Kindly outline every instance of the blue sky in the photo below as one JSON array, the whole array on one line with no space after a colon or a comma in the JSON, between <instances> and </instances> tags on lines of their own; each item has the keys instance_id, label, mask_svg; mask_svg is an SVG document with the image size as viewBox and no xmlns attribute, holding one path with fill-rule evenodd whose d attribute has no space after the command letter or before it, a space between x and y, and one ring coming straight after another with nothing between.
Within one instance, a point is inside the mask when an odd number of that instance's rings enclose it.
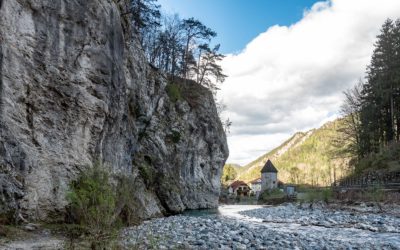
<instances>
[{"instance_id":1,"label":"blue sky","mask_svg":"<svg viewBox=\"0 0 400 250\"><path fill-rule=\"evenodd\" d=\"M166 12L179 14L182 18L195 17L219 34L217 43L221 43L221 51L227 55L221 63L224 73L228 75L217 96L219 101L227 106L223 119L230 118L232 124L228 138L230 153L228 162L233 163L246 164L263 154L278 146L296 132L317 128L326 122L338 117L343 98L343 91L352 87L364 74L373 52L373 46L382 24L388 18L396 19L400 17L400 0L328 0L324 1L306 0L158 0Z\"/></svg>"},{"instance_id":2,"label":"blue sky","mask_svg":"<svg viewBox=\"0 0 400 250\"><path fill-rule=\"evenodd\" d=\"M162 9L168 13L178 13L182 18L194 17L198 19L218 33L218 38L214 41L221 44L221 52L226 53L233 53L241 51L251 40L261 33L266 31L268 27L278 24L286 26L296 22L302 18L304 10L310 8L317 0L222 0L159 0L158 2L162 5Z\"/></svg>"}]
</instances>

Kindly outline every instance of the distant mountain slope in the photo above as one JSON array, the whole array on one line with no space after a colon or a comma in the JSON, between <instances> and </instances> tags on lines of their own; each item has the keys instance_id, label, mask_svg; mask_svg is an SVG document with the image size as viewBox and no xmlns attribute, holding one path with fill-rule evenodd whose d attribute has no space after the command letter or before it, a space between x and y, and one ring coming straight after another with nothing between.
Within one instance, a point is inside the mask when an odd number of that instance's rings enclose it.
<instances>
[{"instance_id":1,"label":"distant mountain slope","mask_svg":"<svg viewBox=\"0 0 400 250\"><path fill-rule=\"evenodd\" d=\"M274 160L276 159L288 151L289 149L294 148L303 143L305 139L306 139L311 135L313 130L310 131L306 133L302 132L298 132L292 136L292 137L283 143L278 147L267 153L263 155L254 161L244 166L242 170L240 170L242 173L251 171L253 168L257 168L261 169L262 167L268 159Z\"/></svg>"},{"instance_id":2,"label":"distant mountain slope","mask_svg":"<svg viewBox=\"0 0 400 250\"><path fill-rule=\"evenodd\" d=\"M225 164L223 170L221 177L221 181L222 185L227 186L237 178L239 173L241 173L244 169L243 167L237 164Z\"/></svg>"},{"instance_id":3,"label":"distant mountain slope","mask_svg":"<svg viewBox=\"0 0 400 250\"><path fill-rule=\"evenodd\" d=\"M307 132L299 132L295 134L281 145L273 150L263 155L254 161L246 165L238 175L236 179L247 181L260 177L260 170L269 158L270 158L279 171L278 176L279 180L288 183L322 185L330 185L334 180L339 178L345 174L348 170L348 165L349 159L343 158L334 158L333 153L338 149L333 146L332 140L337 136L337 131L343 121L339 119L332 122L328 122L320 128L311 130Z\"/></svg>"}]
</instances>

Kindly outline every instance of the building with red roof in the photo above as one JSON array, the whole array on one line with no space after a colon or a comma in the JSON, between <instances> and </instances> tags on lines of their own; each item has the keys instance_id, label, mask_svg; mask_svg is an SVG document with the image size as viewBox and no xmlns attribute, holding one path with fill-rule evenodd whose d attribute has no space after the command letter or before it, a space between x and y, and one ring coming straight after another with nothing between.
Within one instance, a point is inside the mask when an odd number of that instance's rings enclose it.
<instances>
[{"instance_id":1,"label":"building with red roof","mask_svg":"<svg viewBox=\"0 0 400 250\"><path fill-rule=\"evenodd\" d=\"M238 195L244 196L248 196L250 193L251 189L245 182L238 180L237 180L230 185L228 189L229 194L237 196Z\"/></svg>"}]
</instances>

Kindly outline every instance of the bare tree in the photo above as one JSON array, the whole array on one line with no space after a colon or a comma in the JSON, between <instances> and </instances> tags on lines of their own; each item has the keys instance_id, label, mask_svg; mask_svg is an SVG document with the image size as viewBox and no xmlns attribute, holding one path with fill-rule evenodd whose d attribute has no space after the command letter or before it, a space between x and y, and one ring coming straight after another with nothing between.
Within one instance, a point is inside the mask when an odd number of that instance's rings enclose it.
<instances>
[{"instance_id":1,"label":"bare tree","mask_svg":"<svg viewBox=\"0 0 400 250\"><path fill-rule=\"evenodd\" d=\"M336 151L336 155L339 156L351 157L359 155L360 149L360 131L361 127L360 118L360 113L362 105L362 95L363 83L361 78L358 83L353 88L348 90L344 92L345 97L345 101L341 107L341 113L343 116L343 125L337 129L339 133L339 137L333 142L335 147L340 150ZM344 144L347 147L343 147Z\"/></svg>"}]
</instances>

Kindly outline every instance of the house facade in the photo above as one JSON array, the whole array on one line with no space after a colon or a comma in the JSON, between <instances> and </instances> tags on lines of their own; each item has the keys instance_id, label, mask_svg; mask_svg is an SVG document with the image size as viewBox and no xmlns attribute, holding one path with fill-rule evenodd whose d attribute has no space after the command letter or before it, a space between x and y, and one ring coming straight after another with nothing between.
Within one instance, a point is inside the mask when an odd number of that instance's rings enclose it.
<instances>
[{"instance_id":1,"label":"house facade","mask_svg":"<svg viewBox=\"0 0 400 250\"><path fill-rule=\"evenodd\" d=\"M251 190L251 194L253 194L257 196L261 192L262 180L261 178L258 178L254 180L250 182L249 181L249 186Z\"/></svg>"},{"instance_id":2,"label":"house facade","mask_svg":"<svg viewBox=\"0 0 400 250\"><path fill-rule=\"evenodd\" d=\"M251 189L250 188L245 182L237 180L230 185L228 189L228 193L231 195L238 196L249 196L250 194Z\"/></svg>"},{"instance_id":3,"label":"house facade","mask_svg":"<svg viewBox=\"0 0 400 250\"><path fill-rule=\"evenodd\" d=\"M261 171L261 192L266 190L270 190L274 189L278 187L278 179L277 177L278 171L270 160L268 160L266 164L264 166Z\"/></svg>"}]
</instances>

